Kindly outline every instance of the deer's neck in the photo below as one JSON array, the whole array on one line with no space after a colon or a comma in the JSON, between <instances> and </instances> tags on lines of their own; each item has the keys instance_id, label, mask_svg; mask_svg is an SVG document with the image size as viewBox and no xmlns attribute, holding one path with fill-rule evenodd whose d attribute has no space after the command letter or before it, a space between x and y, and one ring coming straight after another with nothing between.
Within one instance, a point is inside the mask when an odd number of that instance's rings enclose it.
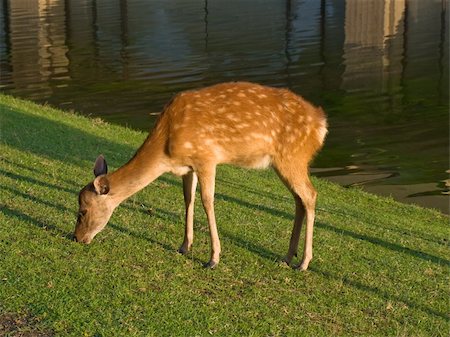
<instances>
[{"instance_id":1,"label":"deer's neck","mask_svg":"<svg viewBox=\"0 0 450 337\"><path fill-rule=\"evenodd\" d=\"M154 135L148 137L130 161L112 173L107 176L110 184L110 197L114 206L116 206L129 197L145 187L165 172L167 171L166 157L164 153L164 143L160 138Z\"/></svg>"}]
</instances>

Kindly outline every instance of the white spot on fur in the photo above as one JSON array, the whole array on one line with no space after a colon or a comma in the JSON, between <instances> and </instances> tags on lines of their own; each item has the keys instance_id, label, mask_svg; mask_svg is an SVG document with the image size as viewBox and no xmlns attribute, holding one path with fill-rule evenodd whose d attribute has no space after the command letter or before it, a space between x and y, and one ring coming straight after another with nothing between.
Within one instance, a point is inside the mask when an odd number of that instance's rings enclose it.
<instances>
[{"instance_id":1,"label":"white spot on fur","mask_svg":"<svg viewBox=\"0 0 450 337\"><path fill-rule=\"evenodd\" d=\"M256 139L263 140L268 143L272 143L272 137L269 136L264 134L258 133L251 133L250 136L252 139Z\"/></svg>"},{"instance_id":2,"label":"white spot on fur","mask_svg":"<svg viewBox=\"0 0 450 337\"><path fill-rule=\"evenodd\" d=\"M191 149L193 148L193 146L191 142L185 142L183 145L184 148Z\"/></svg>"},{"instance_id":3,"label":"white spot on fur","mask_svg":"<svg viewBox=\"0 0 450 337\"><path fill-rule=\"evenodd\" d=\"M289 143L293 143L295 141L296 137L294 135L290 135L287 139L287 140Z\"/></svg>"},{"instance_id":4,"label":"white spot on fur","mask_svg":"<svg viewBox=\"0 0 450 337\"><path fill-rule=\"evenodd\" d=\"M232 120L230 121L236 122L240 121L240 118L234 115L230 114L227 116L227 119Z\"/></svg>"}]
</instances>

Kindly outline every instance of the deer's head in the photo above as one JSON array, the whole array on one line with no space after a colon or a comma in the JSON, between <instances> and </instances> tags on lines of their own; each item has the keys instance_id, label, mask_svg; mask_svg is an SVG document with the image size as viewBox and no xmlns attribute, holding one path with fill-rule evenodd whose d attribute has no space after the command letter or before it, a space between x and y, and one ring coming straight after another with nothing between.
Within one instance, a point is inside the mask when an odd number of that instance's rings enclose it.
<instances>
[{"instance_id":1,"label":"deer's head","mask_svg":"<svg viewBox=\"0 0 450 337\"><path fill-rule=\"evenodd\" d=\"M109 182L106 176L107 170L107 165L104 158L101 154L97 159L94 166L94 171L95 179L81 190L79 194L79 208L77 221L74 234L76 241L89 244L95 236L98 233L104 228L109 220L114 209L111 204L108 195L110 187Z\"/></svg>"}]
</instances>

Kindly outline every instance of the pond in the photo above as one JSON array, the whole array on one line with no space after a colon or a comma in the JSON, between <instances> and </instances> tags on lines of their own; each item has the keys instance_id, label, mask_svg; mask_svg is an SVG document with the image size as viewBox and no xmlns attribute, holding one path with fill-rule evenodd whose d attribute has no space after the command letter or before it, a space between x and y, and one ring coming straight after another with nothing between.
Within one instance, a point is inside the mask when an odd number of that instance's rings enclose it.
<instances>
[{"instance_id":1,"label":"pond","mask_svg":"<svg viewBox=\"0 0 450 337\"><path fill-rule=\"evenodd\" d=\"M329 119L330 131L324 148L313 164L313 174L347 186L357 186L373 193L392 196L397 200L437 208L448 214L448 189L449 36L448 1L418 0L314 0L306 1L254 0L250 1L220 0L213 1L181 0L56 0L48 1L6 0L0 2L0 83L2 92L38 102L44 102L68 110L72 109L116 123L147 131L166 102L177 92L225 81L246 80L279 87L287 87L325 109Z\"/></svg>"}]
</instances>

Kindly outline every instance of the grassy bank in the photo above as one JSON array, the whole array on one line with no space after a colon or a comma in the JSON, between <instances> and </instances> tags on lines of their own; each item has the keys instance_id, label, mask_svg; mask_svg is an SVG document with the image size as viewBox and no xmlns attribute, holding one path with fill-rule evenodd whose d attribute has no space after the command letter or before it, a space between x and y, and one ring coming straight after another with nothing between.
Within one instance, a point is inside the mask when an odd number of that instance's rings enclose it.
<instances>
[{"instance_id":1,"label":"grassy bank","mask_svg":"<svg viewBox=\"0 0 450 337\"><path fill-rule=\"evenodd\" d=\"M294 206L291 196L272 171L250 171L227 167L220 167L217 177L216 213L223 250L221 263L216 270L206 270L201 265L209 258L209 239L205 216L198 201L196 207L195 240L192 254L186 257L175 253L183 237L183 203L180 179L169 175L162 177L119 207L105 230L88 247L69 240L75 224L78 190L92 179L92 165L97 155L103 152L111 169L117 168L128 160L143 140L145 134L0 95L1 127L0 187L1 191L0 235L0 329L13 336L17 330L30 331L35 335L80 336L268 336L326 335L433 336L447 335L449 327L449 287L448 218L435 211L402 204L356 190L347 190L322 180L314 179L319 195L315 233L315 255L308 272L302 273L279 265L278 261L286 254L292 223Z\"/></svg>"}]
</instances>

